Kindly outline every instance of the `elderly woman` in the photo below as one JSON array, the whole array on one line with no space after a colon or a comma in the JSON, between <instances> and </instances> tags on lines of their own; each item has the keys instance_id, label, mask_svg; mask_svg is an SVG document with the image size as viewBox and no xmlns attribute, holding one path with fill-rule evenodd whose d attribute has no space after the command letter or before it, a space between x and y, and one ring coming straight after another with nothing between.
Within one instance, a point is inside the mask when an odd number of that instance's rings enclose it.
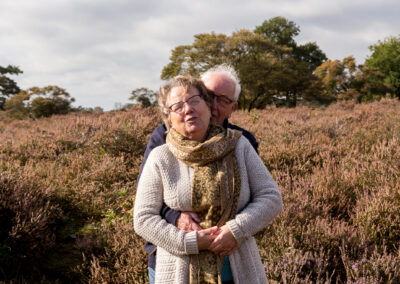
<instances>
[{"instance_id":1,"label":"elderly woman","mask_svg":"<svg viewBox=\"0 0 400 284\"><path fill-rule=\"evenodd\" d=\"M219 283L233 279L234 283L267 283L263 264L253 235L260 230L278 214L282 207L282 200L278 188L261 160L246 138L238 131L224 128L210 124L212 98L201 81L189 76L177 76L160 89L159 102L163 118L168 128L167 143L154 149L149 156L139 180L134 211L134 228L139 235L157 246L156 283ZM165 221L159 214L163 203L175 210L196 212L200 218L203 230L186 232Z\"/></svg>"}]
</instances>

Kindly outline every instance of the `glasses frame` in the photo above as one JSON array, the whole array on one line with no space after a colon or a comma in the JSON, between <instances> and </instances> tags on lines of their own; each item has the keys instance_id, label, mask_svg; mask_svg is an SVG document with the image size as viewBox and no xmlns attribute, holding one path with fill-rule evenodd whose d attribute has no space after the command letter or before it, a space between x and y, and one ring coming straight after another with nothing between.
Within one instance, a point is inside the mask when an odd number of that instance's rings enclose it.
<instances>
[{"instance_id":1,"label":"glasses frame","mask_svg":"<svg viewBox=\"0 0 400 284\"><path fill-rule=\"evenodd\" d=\"M213 96L213 100L216 98L218 102L218 98L221 97L222 97L228 101L228 103L225 103L228 105L233 103L237 101L235 100L233 100L229 98L225 95L224 94L218 95L217 96L214 92Z\"/></svg>"},{"instance_id":2,"label":"glasses frame","mask_svg":"<svg viewBox=\"0 0 400 284\"><path fill-rule=\"evenodd\" d=\"M193 98L198 97L202 98L204 97L200 94L196 95L195 95L189 98L185 101L181 101L171 104L173 105L168 106L168 109L172 112L178 113L182 113L182 112L184 108L185 104L189 104L192 108L194 106L190 105L191 104L187 102L189 101ZM182 110L180 111L176 111L172 110L172 108L174 105L181 104L182 102Z\"/></svg>"}]
</instances>

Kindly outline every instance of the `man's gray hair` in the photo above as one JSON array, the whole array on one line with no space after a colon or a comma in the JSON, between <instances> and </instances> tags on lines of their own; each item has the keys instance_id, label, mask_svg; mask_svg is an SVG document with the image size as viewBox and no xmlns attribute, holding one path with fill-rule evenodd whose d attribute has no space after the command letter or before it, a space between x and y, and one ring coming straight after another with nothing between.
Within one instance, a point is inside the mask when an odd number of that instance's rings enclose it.
<instances>
[{"instance_id":1,"label":"man's gray hair","mask_svg":"<svg viewBox=\"0 0 400 284\"><path fill-rule=\"evenodd\" d=\"M232 80L234 82L235 86L234 100L237 101L239 97L240 91L241 93L240 79L239 79L235 70L231 65L226 64L222 64L213 67L208 70L202 74L201 73L201 77L202 81L206 80L209 77L214 74L221 74Z\"/></svg>"}]
</instances>

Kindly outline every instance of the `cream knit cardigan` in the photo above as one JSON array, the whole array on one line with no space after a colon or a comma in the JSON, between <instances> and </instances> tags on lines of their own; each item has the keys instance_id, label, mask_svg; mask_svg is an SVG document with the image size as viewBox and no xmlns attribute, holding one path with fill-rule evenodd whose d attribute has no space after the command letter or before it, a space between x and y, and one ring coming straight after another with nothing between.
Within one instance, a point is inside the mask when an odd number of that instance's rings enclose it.
<instances>
[{"instance_id":1,"label":"cream knit cardigan","mask_svg":"<svg viewBox=\"0 0 400 284\"><path fill-rule=\"evenodd\" d=\"M197 232L186 233L173 225L167 223L159 214L163 203L173 209L183 211L191 211L191 182L193 175L193 169L176 159L165 144L152 150L146 162L138 185L134 209L134 229L141 236L157 246L156 283L188 283L189 275L189 254L198 254L197 237ZM229 258L232 273L236 284L244 283L248 284L267 283L264 267L253 235L267 225L282 210L282 199L278 188L264 164L246 138L242 136L238 141L235 151L241 178L241 190L238 202L238 209L235 218L227 222L227 224L240 246Z\"/></svg>"}]
</instances>

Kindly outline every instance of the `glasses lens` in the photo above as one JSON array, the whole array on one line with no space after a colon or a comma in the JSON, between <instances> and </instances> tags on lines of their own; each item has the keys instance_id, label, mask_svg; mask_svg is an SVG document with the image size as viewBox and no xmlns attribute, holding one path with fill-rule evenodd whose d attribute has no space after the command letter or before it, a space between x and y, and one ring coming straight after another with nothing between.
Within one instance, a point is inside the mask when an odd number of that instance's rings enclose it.
<instances>
[{"instance_id":1,"label":"glasses lens","mask_svg":"<svg viewBox=\"0 0 400 284\"><path fill-rule=\"evenodd\" d=\"M233 102L234 101L230 99L223 95L219 95L221 96L216 96L217 102L222 105L227 105Z\"/></svg>"},{"instance_id":2,"label":"glasses lens","mask_svg":"<svg viewBox=\"0 0 400 284\"><path fill-rule=\"evenodd\" d=\"M174 112L180 112L182 111L184 102L180 102L176 103L170 106L170 109Z\"/></svg>"},{"instance_id":3,"label":"glasses lens","mask_svg":"<svg viewBox=\"0 0 400 284\"><path fill-rule=\"evenodd\" d=\"M196 95L192 97L187 100L187 103L191 106L195 106L200 103L200 95Z\"/></svg>"},{"instance_id":4,"label":"glasses lens","mask_svg":"<svg viewBox=\"0 0 400 284\"><path fill-rule=\"evenodd\" d=\"M171 111L179 113L183 111L184 107L185 102L186 103L191 106L195 106L199 104L201 101L201 96L199 95L195 95L188 99L186 102L182 101L176 103L170 106L169 108Z\"/></svg>"}]
</instances>

